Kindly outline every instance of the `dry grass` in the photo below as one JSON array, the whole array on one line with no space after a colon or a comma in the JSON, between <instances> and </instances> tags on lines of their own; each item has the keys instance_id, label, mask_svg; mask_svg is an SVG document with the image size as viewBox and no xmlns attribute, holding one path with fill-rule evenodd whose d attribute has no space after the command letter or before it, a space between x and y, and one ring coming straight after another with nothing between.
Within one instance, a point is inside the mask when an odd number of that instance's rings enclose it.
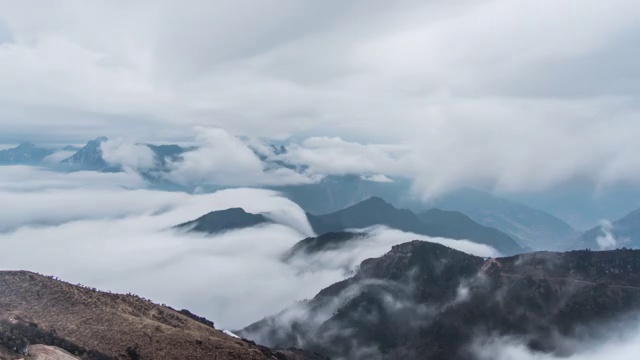
<instances>
[{"instance_id":1,"label":"dry grass","mask_svg":"<svg viewBox=\"0 0 640 360\"><path fill-rule=\"evenodd\" d=\"M285 358L282 353L277 354L228 336L213 328L200 323L171 309L133 295L112 294L70 284L37 274L23 271L0 271L0 319L14 322L35 323L42 329L56 331L57 335L86 348L95 350L119 359L131 359L131 349L135 349L140 359L264 359Z\"/></svg>"}]
</instances>

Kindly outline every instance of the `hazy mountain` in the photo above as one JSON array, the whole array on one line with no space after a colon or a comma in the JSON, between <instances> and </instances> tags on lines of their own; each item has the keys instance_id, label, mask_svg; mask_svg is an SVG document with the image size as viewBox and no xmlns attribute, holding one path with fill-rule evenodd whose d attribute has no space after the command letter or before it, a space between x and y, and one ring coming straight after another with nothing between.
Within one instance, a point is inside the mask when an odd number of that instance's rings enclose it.
<instances>
[{"instance_id":1,"label":"hazy mountain","mask_svg":"<svg viewBox=\"0 0 640 360\"><path fill-rule=\"evenodd\" d=\"M377 197L372 197L368 199L346 208L335 212L323 215L315 215L307 213L307 217L313 229L317 234L321 234L329 232L335 232L353 228L363 228L376 225L383 225L400 230L423 234L426 230L425 224L410 210L402 209L398 209L381 198Z\"/></svg>"},{"instance_id":2,"label":"hazy mountain","mask_svg":"<svg viewBox=\"0 0 640 360\"><path fill-rule=\"evenodd\" d=\"M121 359L137 360L142 359L257 359L289 359L293 360L320 359L314 355L308 355L298 350L272 350L226 334L215 329L212 322L184 310L178 311L133 295L112 294L70 284L29 272L5 272L0 273L0 355L7 355L8 359L24 358L24 352L32 345L39 344L64 350L76 358L100 360Z\"/></svg>"},{"instance_id":3,"label":"hazy mountain","mask_svg":"<svg viewBox=\"0 0 640 360\"><path fill-rule=\"evenodd\" d=\"M236 229L252 227L269 221L261 214L254 214L248 213L241 208L231 208L225 210L213 211L196 219L176 226L178 228L196 232L215 233Z\"/></svg>"},{"instance_id":4,"label":"hazy mountain","mask_svg":"<svg viewBox=\"0 0 640 360\"><path fill-rule=\"evenodd\" d=\"M106 137L100 137L90 141L73 155L60 163L71 166L80 170L103 170L110 167L108 163L103 159L102 154L101 145L108 140Z\"/></svg>"},{"instance_id":5,"label":"hazy mountain","mask_svg":"<svg viewBox=\"0 0 640 360\"><path fill-rule=\"evenodd\" d=\"M455 211L448 211L433 208L425 211L418 214L419 219L429 228L429 232L434 236L458 239L468 239L472 241L489 245L497 249L505 249L504 253L507 254L522 252L522 248L514 238L494 228L481 225L462 213Z\"/></svg>"},{"instance_id":6,"label":"hazy mountain","mask_svg":"<svg viewBox=\"0 0 640 360\"><path fill-rule=\"evenodd\" d=\"M522 204L507 200L479 190L465 189L450 194L432 203L433 206L442 209L460 211L475 221L483 225L497 229L521 241L523 245L536 250L563 249L576 238L577 232L568 224L562 220L548 213Z\"/></svg>"},{"instance_id":7,"label":"hazy mountain","mask_svg":"<svg viewBox=\"0 0 640 360\"><path fill-rule=\"evenodd\" d=\"M2 150L0 152L0 165L35 165L41 163L44 158L50 155L54 152L52 149L41 148L29 142L25 142L13 148Z\"/></svg>"},{"instance_id":8,"label":"hazy mountain","mask_svg":"<svg viewBox=\"0 0 640 360\"><path fill-rule=\"evenodd\" d=\"M305 211L316 214L321 214L334 212L375 196L390 200L395 204L405 206L414 197L407 191L412 186L408 180L398 179L391 183L384 183L365 180L356 175L346 175L344 176L328 176L322 179L319 183L293 186L274 187L274 189L280 191L287 197L301 206Z\"/></svg>"},{"instance_id":9,"label":"hazy mountain","mask_svg":"<svg viewBox=\"0 0 640 360\"><path fill-rule=\"evenodd\" d=\"M454 191L428 203L422 202L417 194L411 194L411 181L404 179L396 179L391 183L383 183L364 180L359 176L352 176L329 176L317 184L281 187L276 188L308 212L318 214L334 212L374 196L386 199L394 205L420 212L433 207L447 210L458 211L468 216L473 220L485 226L497 229L518 240L520 245L534 249L563 249L579 234L563 220L542 210L535 209L522 203L505 199L480 190L464 189Z\"/></svg>"},{"instance_id":10,"label":"hazy mountain","mask_svg":"<svg viewBox=\"0 0 640 360\"><path fill-rule=\"evenodd\" d=\"M630 213L624 217L610 224L606 224L598 226L587 231L578 238L574 243L573 248L583 249L587 248L594 249L607 249L627 247L628 248L640 248L640 208Z\"/></svg>"},{"instance_id":11,"label":"hazy mountain","mask_svg":"<svg viewBox=\"0 0 640 360\"><path fill-rule=\"evenodd\" d=\"M396 208L379 197L373 197L342 210L324 215L307 214L308 219L314 231L318 234L333 232L338 232L348 229L364 228L376 225L383 225L400 230L435 237L445 237L455 239L465 239L475 242L489 245L504 254L512 254L525 251L514 239L495 229L491 229L476 223L467 217L456 212L431 210L423 213L419 216L409 210Z\"/></svg>"},{"instance_id":12,"label":"hazy mountain","mask_svg":"<svg viewBox=\"0 0 640 360\"><path fill-rule=\"evenodd\" d=\"M578 343L615 334L615 328L607 325L621 318L634 318L640 308L640 251L633 250L602 252L583 251L564 253L533 253L495 259L484 259L428 242L415 241L392 247L391 251L382 257L363 261L354 277L327 287L310 300L299 303L284 311L247 327L239 333L260 343L302 347L337 358L360 359L474 359L472 345L500 336L519 339L532 351L550 352L561 351L566 357L574 352Z\"/></svg>"},{"instance_id":13,"label":"hazy mountain","mask_svg":"<svg viewBox=\"0 0 640 360\"><path fill-rule=\"evenodd\" d=\"M586 230L596 226L604 219L619 219L635 209L640 208L640 187L636 185L619 183L611 186L598 186L595 190L592 184L571 183L560 187L534 193L510 194L509 198L529 205L536 208L543 209L564 220L577 229Z\"/></svg>"},{"instance_id":14,"label":"hazy mountain","mask_svg":"<svg viewBox=\"0 0 640 360\"><path fill-rule=\"evenodd\" d=\"M65 151L72 151L76 152L82 148L82 147L72 145L68 145L66 146L65 146L60 150Z\"/></svg>"}]
</instances>

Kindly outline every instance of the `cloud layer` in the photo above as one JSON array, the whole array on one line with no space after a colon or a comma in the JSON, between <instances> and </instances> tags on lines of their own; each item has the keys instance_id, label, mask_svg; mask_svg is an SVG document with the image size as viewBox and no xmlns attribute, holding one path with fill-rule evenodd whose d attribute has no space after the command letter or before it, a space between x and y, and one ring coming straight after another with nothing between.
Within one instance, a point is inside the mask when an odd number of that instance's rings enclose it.
<instances>
[{"instance_id":1,"label":"cloud layer","mask_svg":"<svg viewBox=\"0 0 640 360\"><path fill-rule=\"evenodd\" d=\"M24 269L54 275L66 280L117 292L131 292L175 307L188 309L216 321L219 327L240 328L265 316L273 314L299 300L312 297L321 289L347 277L363 259L383 255L393 245L418 238L430 240L483 256L497 254L492 248L469 242L420 236L380 227L365 229L370 235L345 249L287 263L281 260L282 255L301 239L314 235L302 209L276 192L256 189L238 189L221 191L211 194L189 194L120 187L111 174L91 172L91 187L74 186L79 173L63 174L30 169L27 177L21 167L5 167L0 173L15 184L0 188L0 200L3 204L0 214L3 220L0 225L1 269ZM262 214L272 219L273 223L211 236L188 233L170 229L175 225L191 220L211 211L240 206L249 212ZM21 176L31 179L38 175L42 180L20 182Z\"/></svg>"}]
</instances>

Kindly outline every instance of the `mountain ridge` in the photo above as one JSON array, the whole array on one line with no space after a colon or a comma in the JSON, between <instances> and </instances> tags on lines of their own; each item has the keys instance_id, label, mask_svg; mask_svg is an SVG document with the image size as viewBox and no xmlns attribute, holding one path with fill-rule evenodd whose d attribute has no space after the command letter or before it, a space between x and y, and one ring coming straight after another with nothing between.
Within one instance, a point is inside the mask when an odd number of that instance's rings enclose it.
<instances>
[{"instance_id":1,"label":"mountain ridge","mask_svg":"<svg viewBox=\"0 0 640 360\"><path fill-rule=\"evenodd\" d=\"M322 289L313 299L295 305L280 313L257 322L240 331L241 335L265 344L294 345L338 358L361 359L476 359L469 346L483 339L481 333L526 339L524 345L534 352L552 352L561 349L568 355L579 350L559 343L558 337L575 339L575 344L604 336L602 331L610 331L616 319L640 319L640 250L621 250L604 252L576 251L564 253L538 252L493 259L487 259L463 253L438 244L421 241L413 241L392 247L391 251L381 257L364 260L355 276Z\"/></svg>"},{"instance_id":2,"label":"mountain ridge","mask_svg":"<svg viewBox=\"0 0 640 360\"><path fill-rule=\"evenodd\" d=\"M476 223L465 215L457 212L437 210L426 211L422 213L423 220L409 209L398 209L380 197L372 197L359 203L333 213L321 215L315 215L307 213L307 218L314 231L320 235L331 232L339 232L349 229L358 229L378 225L382 225L408 232L435 237L445 237L460 240L469 240L474 242L488 245L505 254L511 254L524 251L514 239L498 230L489 228ZM462 219L465 227L460 227L456 222Z\"/></svg>"},{"instance_id":3,"label":"mountain ridge","mask_svg":"<svg viewBox=\"0 0 640 360\"><path fill-rule=\"evenodd\" d=\"M11 336L18 339L24 338L31 344L38 343L60 347L76 356L95 360L122 359L210 359L212 355L217 359L287 359L298 360L315 358L296 350L273 350L253 344L247 341L229 336L202 321L197 321L193 317L165 306L155 304L150 301L131 294L126 295L104 292L63 282L49 277L26 271L0 271L0 348L5 347Z\"/></svg>"}]
</instances>

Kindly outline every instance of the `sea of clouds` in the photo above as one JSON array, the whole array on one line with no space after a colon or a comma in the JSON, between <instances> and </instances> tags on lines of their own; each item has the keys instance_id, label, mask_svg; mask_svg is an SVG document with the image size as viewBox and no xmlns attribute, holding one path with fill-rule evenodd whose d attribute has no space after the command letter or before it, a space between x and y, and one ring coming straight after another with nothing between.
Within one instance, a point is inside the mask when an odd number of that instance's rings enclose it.
<instances>
[{"instance_id":1,"label":"sea of clouds","mask_svg":"<svg viewBox=\"0 0 640 360\"><path fill-rule=\"evenodd\" d=\"M246 188L224 190L209 194L192 194L144 189L144 183L135 174L123 173L116 174L92 172L60 173L36 168L0 166L0 248L0 269L23 269L56 276L64 280L115 292L129 292L178 308L185 308L212 319L219 327L238 328L277 312L299 300L313 297L318 291L349 276L363 259L384 255L393 245L416 239L429 240L482 256L492 256L498 253L492 248L467 241L432 238L381 227L366 228L367 237L345 248L283 262L281 256L300 240L314 235L303 210L297 205L274 191ZM194 219L207 212L239 206L251 213L261 213L271 219L271 223L214 235L189 233L172 229L175 225Z\"/></svg>"}]
</instances>

